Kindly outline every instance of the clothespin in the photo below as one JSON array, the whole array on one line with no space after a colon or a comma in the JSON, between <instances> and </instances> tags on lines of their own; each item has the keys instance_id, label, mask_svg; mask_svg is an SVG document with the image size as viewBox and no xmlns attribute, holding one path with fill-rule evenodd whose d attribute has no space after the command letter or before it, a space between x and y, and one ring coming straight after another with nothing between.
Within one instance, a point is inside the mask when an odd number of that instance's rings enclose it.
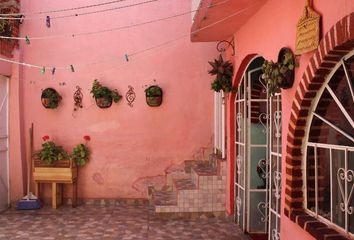
<instances>
[{"instance_id":1,"label":"clothespin","mask_svg":"<svg viewBox=\"0 0 354 240\"><path fill-rule=\"evenodd\" d=\"M129 59L128 54L125 54L125 59L128 63Z\"/></svg>"},{"instance_id":2,"label":"clothespin","mask_svg":"<svg viewBox=\"0 0 354 240\"><path fill-rule=\"evenodd\" d=\"M51 27L50 16L47 16L46 19L46 25L49 29Z\"/></svg>"},{"instance_id":3,"label":"clothespin","mask_svg":"<svg viewBox=\"0 0 354 240\"><path fill-rule=\"evenodd\" d=\"M46 69L44 68L46 67L42 67L41 72L41 74L44 74Z\"/></svg>"},{"instance_id":4,"label":"clothespin","mask_svg":"<svg viewBox=\"0 0 354 240\"><path fill-rule=\"evenodd\" d=\"M52 75L56 74L55 73L56 68L54 67L53 66L51 73L52 71Z\"/></svg>"},{"instance_id":5,"label":"clothespin","mask_svg":"<svg viewBox=\"0 0 354 240\"><path fill-rule=\"evenodd\" d=\"M75 72L74 66L72 65L70 65L71 71L74 72Z\"/></svg>"},{"instance_id":6,"label":"clothespin","mask_svg":"<svg viewBox=\"0 0 354 240\"><path fill-rule=\"evenodd\" d=\"M30 44L30 40L28 36L26 34L25 38L26 44L30 45L28 44Z\"/></svg>"}]
</instances>

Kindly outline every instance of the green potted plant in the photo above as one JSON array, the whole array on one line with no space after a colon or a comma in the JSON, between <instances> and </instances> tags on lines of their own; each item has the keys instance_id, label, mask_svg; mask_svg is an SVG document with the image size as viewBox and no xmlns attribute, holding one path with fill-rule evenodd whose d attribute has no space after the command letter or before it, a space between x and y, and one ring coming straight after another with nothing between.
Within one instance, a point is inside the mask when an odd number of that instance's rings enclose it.
<instances>
[{"instance_id":1,"label":"green potted plant","mask_svg":"<svg viewBox=\"0 0 354 240\"><path fill-rule=\"evenodd\" d=\"M62 98L56 90L52 88L46 88L46 89L42 91L41 98L42 105L46 108L50 109L54 109L57 108Z\"/></svg>"},{"instance_id":2,"label":"green potted plant","mask_svg":"<svg viewBox=\"0 0 354 240\"><path fill-rule=\"evenodd\" d=\"M269 97L274 96L274 94L280 92L280 88L286 89L291 88L293 84L294 80L294 70L296 66L295 59L293 54L291 50L287 48L283 48L279 53L278 62L274 63L273 61L269 61L265 60L262 66L262 70L263 72L262 77L265 81L267 85Z\"/></svg>"},{"instance_id":3,"label":"green potted plant","mask_svg":"<svg viewBox=\"0 0 354 240\"><path fill-rule=\"evenodd\" d=\"M42 138L44 142L42 145L42 148L38 151L34 153L34 159L37 160L41 161L44 165L55 165L58 161L67 160L69 159L69 155L67 153L61 146L57 146L53 141L49 141L49 135L48 137L47 135Z\"/></svg>"},{"instance_id":4,"label":"green potted plant","mask_svg":"<svg viewBox=\"0 0 354 240\"><path fill-rule=\"evenodd\" d=\"M114 101L116 104L122 97L118 92L117 90L112 90L105 86L102 86L100 82L96 79L95 79L92 86L91 93L96 102L97 106L101 108L108 108L112 105L112 101Z\"/></svg>"},{"instance_id":5,"label":"green potted plant","mask_svg":"<svg viewBox=\"0 0 354 240\"><path fill-rule=\"evenodd\" d=\"M86 142L85 144L81 143L76 145L73 149L71 156L71 158L77 165L78 166L84 166L87 162L89 159L90 152L86 144L90 141L90 136L85 136L83 137Z\"/></svg>"},{"instance_id":6,"label":"green potted plant","mask_svg":"<svg viewBox=\"0 0 354 240\"><path fill-rule=\"evenodd\" d=\"M153 86L149 86L146 90L145 88L146 101L149 106L154 107L160 106L162 103L163 92L161 88L157 85L151 85Z\"/></svg>"},{"instance_id":7,"label":"green potted plant","mask_svg":"<svg viewBox=\"0 0 354 240\"><path fill-rule=\"evenodd\" d=\"M207 72L211 75L216 75L216 77L212 83L210 88L217 92L221 91L221 90L227 93L233 90L232 85L233 68L232 63L228 61L224 61L221 55L220 54L219 59L215 59L213 62L209 62L209 63L212 67L213 68Z\"/></svg>"}]
</instances>

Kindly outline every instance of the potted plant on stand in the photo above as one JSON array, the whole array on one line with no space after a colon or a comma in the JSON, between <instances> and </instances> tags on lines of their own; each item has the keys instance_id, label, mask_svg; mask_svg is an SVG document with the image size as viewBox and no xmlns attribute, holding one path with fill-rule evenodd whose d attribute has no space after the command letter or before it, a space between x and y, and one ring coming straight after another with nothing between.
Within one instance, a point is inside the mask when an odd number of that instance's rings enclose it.
<instances>
[{"instance_id":1,"label":"potted plant on stand","mask_svg":"<svg viewBox=\"0 0 354 240\"><path fill-rule=\"evenodd\" d=\"M116 104L122 97L118 92L117 90L112 90L105 86L102 86L100 82L96 79L95 79L92 86L91 93L96 102L97 106L100 108L108 108L112 105L112 101L114 101Z\"/></svg>"}]
</instances>

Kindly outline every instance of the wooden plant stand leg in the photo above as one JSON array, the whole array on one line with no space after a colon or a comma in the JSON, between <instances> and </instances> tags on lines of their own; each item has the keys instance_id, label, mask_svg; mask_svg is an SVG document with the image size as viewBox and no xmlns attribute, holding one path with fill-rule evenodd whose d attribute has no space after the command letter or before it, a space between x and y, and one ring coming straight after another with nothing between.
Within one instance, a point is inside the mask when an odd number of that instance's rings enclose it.
<instances>
[{"instance_id":1,"label":"wooden plant stand leg","mask_svg":"<svg viewBox=\"0 0 354 240\"><path fill-rule=\"evenodd\" d=\"M40 198L40 183L39 182L35 182L35 195L36 195L39 200Z\"/></svg>"},{"instance_id":2,"label":"wooden plant stand leg","mask_svg":"<svg viewBox=\"0 0 354 240\"><path fill-rule=\"evenodd\" d=\"M57 207L61 205L62 193L62 189L59 183L53 182L52 185L52 207L53 209L57 209Z\"/></svg>"}]
</instances>

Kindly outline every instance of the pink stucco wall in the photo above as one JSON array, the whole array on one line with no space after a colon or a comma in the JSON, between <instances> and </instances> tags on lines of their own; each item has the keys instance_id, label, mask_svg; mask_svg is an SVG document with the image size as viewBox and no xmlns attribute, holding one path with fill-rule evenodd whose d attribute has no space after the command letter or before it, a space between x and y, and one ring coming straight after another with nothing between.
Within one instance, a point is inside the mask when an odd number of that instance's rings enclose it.
<instances>
[{"instance_id":1,"label":"pink stucco wall","mask_svg":"<svg viewBox=\"0 0 354 240\"><path fill-rule=\"evenodd\" d=\"M79 198L129 198L146 197L146 192L135 189L132 185L143 178L163 175L167 166L200 157L200 149L212 146L212 128L213 96L210 90L210 78L207 73L208 65L207 61L215 56L214 44L190 43L188 35L191 23L191 15L186 15L181 17L129 29L84 37L54 38L49 40L31 41L30 46L21 41L20 48L22 61L41 65L68 66L72 63L75 67L75 73L57 70L54 76L47 71L43 76L38 69L22 68L19 82L23 97L21 101L24 125L22 134L28 147L28 127L34 122L35 148L40 148L42 135L48 135L56 142L69 150L76 144L82 142L82 136L91 135L90 148L92 152L90 162L79 170ZM38 36L84 32L123 26L190 11L192 1L158 1L146 5L86 16L52 20L51 28L46 28L44 20L26 20L21 28L21 35ZM115 88L124 96L122 101L105 110L99 109L89 93L92 83L96 78L109 87ZM21 2L21 12L31 12L79 6L100 2L92 0L69 1L34 0ZM162 107L149 108L145 102L145 85L153 84L155 80L163 88L164 96ZM62 95L63 101L58 109L48 110L43 108L40 100L41 90L52 86ZM13 200L22 194L22 186L18 180L22 174L21 169L16 167L11 172ZM130 58L129 62L125 62L124 55L139 51L181 36L186 37L160 48ZM83 102L84 107L77 112L73 112L74 105L73 98L76 85L80 86L84 95ZM137 97L133 108L128 106L124 97L129 85L133 86ZM104 60L109 62L80 68L82 64ZM20 166L20 160L14 157L12 161ZM123 5L132 4L128 2L114 5ZM13 157L16 152L13 148Z\"/></svg>"},{"instance_id":2,"label":"pink stucco wall","mask_svg":"<svg viewBox=\"0 0 354 240\"><path fill-rule=\"evenodd\" d=\"M237 70L241 62L248 54L255 53L260 55L268 59L276 60L280 48L287 47L294 49L295 42L296 24L302 13L305 1L282 0L284 1L268 0L266 4L260 8L258 12L251 18L234 34L237 54L233 59ZM354 10L354 2L349 0L325 0L327 1L314 0L313 3L316 10L322 14L322 31L323 35L340 19ZM283 111L282 116L283 121L282 125L283 131L282 135L283 139L283 174L282 179L285 180L285 168L286 142L286 137L288 133L288 125L292 101L297 87L310 58L313 53L308 53L302 55L299 59L299 66L296 70L296 77L294 85L291 89L283 91L282 98L282 107ZM282 210L281 239L294 239L295 235L297 239L314 239L299 227L284 216ZM229 192L227 207L229 212L231 212L232 206L232 197ZM285 181L282 181L282 204L284 204ZM234 180L229 177L229 184Z\"/></svg>"}]
</instances>

